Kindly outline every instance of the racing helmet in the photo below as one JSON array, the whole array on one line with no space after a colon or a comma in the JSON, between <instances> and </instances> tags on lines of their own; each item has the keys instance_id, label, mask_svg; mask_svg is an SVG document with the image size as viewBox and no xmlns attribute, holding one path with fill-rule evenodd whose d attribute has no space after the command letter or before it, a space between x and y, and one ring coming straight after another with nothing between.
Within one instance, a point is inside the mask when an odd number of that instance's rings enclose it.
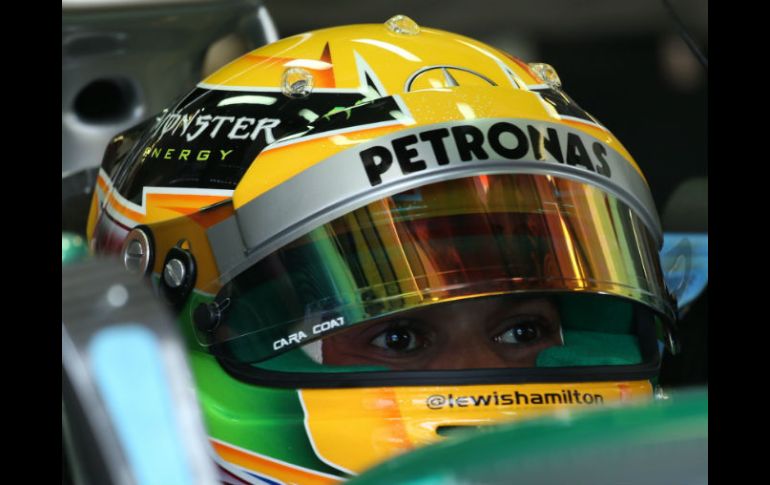
<instances>
[{"instance_id":1,"label":"racing helmet","mask_svg":"<svg viewBox=\"0 0 770 485\"><path fill-rule=\"evenodd\" d=\"M675 350L676 303L665 287L659 256L663 233L648 185L638 165L612 133L565 94L555 70L547 64L529 64L498 49L466 37L418 25L399 15L382 24L343 26L293 36L252 51L214 73L163 113L113 138L99 172L88 225L89 244L95 252L118 254L128 270L148 277L179 316L215 461L229 483L335 483L390 457L465 429L572 407L593 407L652 397L664 347Z\"/></svg>"}]
</instances>

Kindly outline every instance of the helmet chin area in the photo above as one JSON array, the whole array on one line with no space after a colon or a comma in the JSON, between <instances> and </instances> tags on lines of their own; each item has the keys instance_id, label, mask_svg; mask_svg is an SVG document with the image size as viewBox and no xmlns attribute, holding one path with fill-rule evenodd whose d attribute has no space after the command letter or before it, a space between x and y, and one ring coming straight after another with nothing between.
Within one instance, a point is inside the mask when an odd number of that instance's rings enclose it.
<instances>
[{"instance_id":1,"label":"helmet chin area","mask_svg":"<svg viewBox=\"0 0 770 485\"><path fill-rule=\"evenodd\" d=\"M508 309L526 309L531 315L533 307L522 307L520 301L551 301L559 316L558 343L543 347L529 367L467 368L475 359L458 358L466 368L397 370L399 357L390 357L387 361L371 354L388 340L379 333L388 323L377 321L343 330L261 362L246 364L219 357L217 363L234 381L245 384L256 397L270 388L271 399L299 402L306 436L316 455L340 474L357 474L395 455L474 429L509 421L529 419L555 413L567 413L653 399L653 384L660 368L659 319L645 306L605 295L581 294L542 295L532 294L523 297L486 297L473 302L463 300L443 306L459 320L464 316L460 306L469 306L471 314L481 319L486 315L497 315L498 304ZM371 357L355 363L329 363L335 358L328 352L333 338L345 343L357 342L355 338L340 338L347 332L359 331L376 346L362 353ZM489 345L504 345L515 337L504 329L502 337ZM447 315L433 310L418 312L416 319ZM458 338L470 339L469 330L476 330L488 336L483 326L471 327ZM392 335L407 336L413 331L400 326ZM218 443L218 452L228 453L227 443ZM445 320L439 320L450 333L453 325ZM395 348L404 349L410 346L396 341ZM229 397L211 396L212 402ZM441 338L435 338L432 345L439 345ZM485 346L476 352L490 351Z\"/></svg>"},{"instance_id":2,"label":"helmet chin area","mask_svg":"<svg viewBox=\"0 0 770 485\"><path fill-rule=\"evenodd\" d=\"M541 349L531 367L416 370L393 370L377 359L356 364L332 364L324 361L326 341L354 328L345 330L257 363L240 363L221 357L210 361L198 372L205 380L219 374L218 382L227 385L208 386L204 399L214 409L244 409L239 419L252 424L249 429L257 434L282 425L285 433L301 425L304 432L299 434L329 474L343 478L357 474L393 456L477 428L557 413L564 414L653 399L653 383L660 369L660 319L644 306L604 295L566 294L551 297L559 310L561 343ZM212 442L218 454L241 466L265 469L246 454L238 454L237 445L224 439ZM232 420L215 412L209 417L217 429L233 428ZM480 307L498 299L511 308L510 297L486 297L473 310L480 314ZM265 413L283 418L272 423L259 418ZM528 295L524 300L542 299L542 295ZM285 469L287 478L298 471ZM449 303L448 311L461 313ZM380 345L383 340L376 337L371 340ZM592 313L585 312L586 307L595 308Z\"/></svg>"},{"instance_id":3,"label":"helmet chin area","mask_svg":"<svg viewBox=\"0 0 770 485\"><path fill-rule=\"evenodd\" d=\"M307 429L319 455L340 468L354 471L363 470L387 457L421 446L439 441L455 433L508 421L529 419L557 412L565 413L652 399L652 387L648 381L638 381L511 384L375 387L336 390L304 389L298 392L304 410Z\"/></svg>"}]
</instances>

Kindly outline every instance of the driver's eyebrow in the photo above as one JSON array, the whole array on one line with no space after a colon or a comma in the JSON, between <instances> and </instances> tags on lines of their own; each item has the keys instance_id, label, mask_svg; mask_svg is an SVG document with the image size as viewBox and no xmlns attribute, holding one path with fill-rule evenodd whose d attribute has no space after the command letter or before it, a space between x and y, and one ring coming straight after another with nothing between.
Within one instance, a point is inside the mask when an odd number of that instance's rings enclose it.
<instances>
[{"instance_id":1,"label":"driver's eyebrow","mask_svg":"<svg viewBox=\"0 0 770 485\"><path fill-rule=\"evenodd\" d=\"M496 317L497 322L502 322L507 319L523 315L530 315L541 319L540 323L552 330L560 330L562 326L561 315L557 306L549 300L545 300L546 303L542 304L538 302L537 306L527 305L508 309L500 315Z\"/></svg>"}]
</instances>

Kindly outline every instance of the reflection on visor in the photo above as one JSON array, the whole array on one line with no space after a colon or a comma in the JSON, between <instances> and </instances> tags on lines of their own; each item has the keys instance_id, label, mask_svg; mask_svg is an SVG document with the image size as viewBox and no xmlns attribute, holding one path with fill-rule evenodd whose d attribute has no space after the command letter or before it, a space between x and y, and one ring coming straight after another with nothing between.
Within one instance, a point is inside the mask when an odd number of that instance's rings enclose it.
<instances>
[{"instance_id":1,"label":"reflection on visor","mask_svg":"<svg viewBox=\"0 0 770 485\"><path fill-rule=\"evenodd\" d=\"M656 248L644 225L623 203L593 187L570 180L541 175L490 175L453 180L425 186L372 203L322 226L262 260L227 284L218 294L217 300L228 304L219 326L210 333L198 332L198 338L214 352L240 362L259 362L358 324L437 304L486 296L524 293L575 292L602 293L632 299L668 317L673 309L664 289ZM556 344L555 333L546 341ZM495 337L505 338L503 329Z\"/></svg>"}]
</instances>

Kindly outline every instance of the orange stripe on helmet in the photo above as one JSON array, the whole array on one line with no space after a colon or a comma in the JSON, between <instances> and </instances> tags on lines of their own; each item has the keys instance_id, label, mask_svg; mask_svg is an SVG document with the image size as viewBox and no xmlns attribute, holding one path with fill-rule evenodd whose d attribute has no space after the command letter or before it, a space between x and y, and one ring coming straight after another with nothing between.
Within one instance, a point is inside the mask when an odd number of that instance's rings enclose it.
<instances>
[{"instance_id":1,"label":"orange stripe on helmet","mask_svg":"<svg viewBox=\"0 0 770 485\"><path fill-rule=\"evenodd\" d=\"M300 483L312 485L329 484L340 483L342 480L335 479L329 476L318 474L308 470L295 467L288 464L276 461L231 447L219 442L212 440L210 442L219 456L226 461L268 477L283 481L287 483Z\"/></svg>"}]
</instances>

